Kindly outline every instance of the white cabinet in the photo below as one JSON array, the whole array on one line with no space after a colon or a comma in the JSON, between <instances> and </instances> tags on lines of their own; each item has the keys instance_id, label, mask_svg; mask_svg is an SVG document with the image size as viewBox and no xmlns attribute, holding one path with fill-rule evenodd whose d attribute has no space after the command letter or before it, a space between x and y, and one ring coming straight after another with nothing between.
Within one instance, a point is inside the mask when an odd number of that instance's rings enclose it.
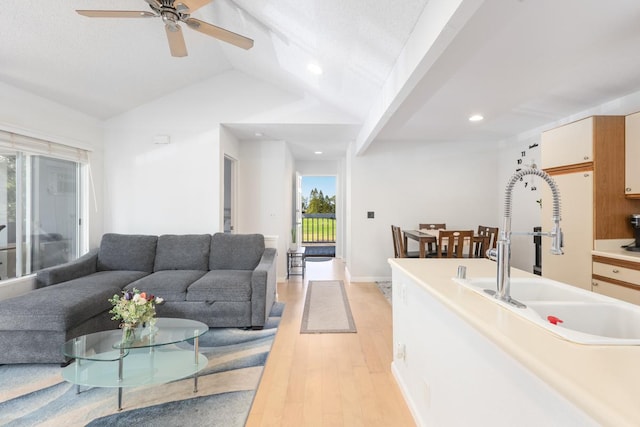
<instances>
[{"instance_id":1,"label":"white cabinet","mask_svg":"<svg viewBox=\"0 0 640 427\"><path fill-rule=\"evenodd\" d=\"M591 254L593 243L593 172L575 172L566 174L554 175L553 178L557 185L561 196L561 226L563 233L564 255L551 255L550 250L551 238L542 238L542 275L549 278L591 291ZM550 231L552 227L552 199L550 189L546 186L541 186L543 203L542 214L542 231Z\"/></svg>"},{"instance_id":2,"label":"white cabinet","mask_svg":"<svg viewBox=\"0 0 640 427\"><path fill-rule=\"evenodd\" d=\"M625 152L625 116L594 116L543 133L542 141L542 165L558 184L561 197L561 226L564 233L564 256L549 255L549 239L543 239L542 266L542 275L557 280L591 290L591 252L594 240L631 238L634 234L627 219L631 213L640 212L640 201L625 197L624 191L625 179L623 167ZM552 201L549 190L543 187L542 200L543 207L542 218L543 231L550 231Z\"/></svg>"},{"instance_id":3,"label":"white cabinet","mask_svg":"<svg viewBox=\"0 0 640 427\"><path fill-rule=\"evenodd\" d=\"M541 162L542 168L550 168L593 161L593 140L594 118L590 117L585 119L543 132L541 139Z\"/></svg>"},{"instance_id":4,"label":"white cabinet","mask_svg":"<svg viewBox=\"0 0 640 427\"><path fill-rule=\"evenodd\" d=\"M598 256L594 256L592 290L597 293L605 295L635 304L640 305L640 263L636 263Z\"/></svg>"},{"instance_id":5,"label":"white cabinet","mask_svg":"<svg viewBox=\"0 0 640 427\"><path fill-rule=\"evenodd\" d=\"M640 198L640 112L626 116L625 121L625 193L627 197L631 197Z\"/></svg>"},{"instance_id":6,"label":"white cabinet","mask_svg":"<svg viewBox=\"0 0 640 427\"><path fill-rule=\"evenodd\" d=\"M593 279L593 292L628 302L633 304L640 305L640 292L637 290L622 286L600 279Z\"/></svg>"}]
</instances>

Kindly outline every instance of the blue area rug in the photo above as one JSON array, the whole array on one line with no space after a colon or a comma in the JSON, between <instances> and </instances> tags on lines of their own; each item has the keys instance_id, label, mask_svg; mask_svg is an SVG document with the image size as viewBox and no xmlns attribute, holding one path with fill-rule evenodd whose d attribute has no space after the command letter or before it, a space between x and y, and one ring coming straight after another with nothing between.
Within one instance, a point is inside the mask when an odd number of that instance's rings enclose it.
<instances>
[{"instance_id":1,"label":"blue area rug","mask_svg":"<svg viewBox=\"0 0 640 427\"><path fill-rule=\"evenodd\" d=\"M80 394L76 394L76 386L62 380L60 366L46 364L0 365L0 426L132 426L176 426L191 425L231 427L244 425L248 414L279 324L284 305L276 302L264 330L255 331L232 328L213 328L200 338L200 352L206 355L209 361L207 366L199 375L197 393L193 394L193 379L189 378L162 385L123 389L123 411L117 411L117 388L83 388Z\"/></svg>"},{"instance_id":2,"label":"blue area rug","mask_svg":"<svg viewBox=\"0 0 640 427\"><path fill-rule=\"evenodd\" d=\"M309 258L310 257L327 257L331 258L335 257L335 246L305 246L305 257Z\"/></svg>"}]
</instances>

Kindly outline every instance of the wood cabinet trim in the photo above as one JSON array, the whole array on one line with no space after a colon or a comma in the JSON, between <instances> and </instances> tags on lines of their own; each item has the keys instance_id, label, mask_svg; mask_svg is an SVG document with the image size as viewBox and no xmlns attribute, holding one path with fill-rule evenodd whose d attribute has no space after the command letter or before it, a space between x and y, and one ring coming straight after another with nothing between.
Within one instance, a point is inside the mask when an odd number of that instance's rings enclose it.
<instances>
[{"instance_id":1,"label":"wood cabinet trim","mask_svg":"<svg viewBox=\"0 0 640 427\"><path fill-rule=\"evenodd\" d=\"M599 275L593 274L592 276L593 280L597 280L609 283L610 284L619 286L631 289L638 291L640 291L640 286L627 282Z\"/></svg>"},{"instance_id":2,"label":"wood cabinet trim","mask_svg":"<svg viewBox=\"0 0 640 427\"><path fill-rule=\"evenodd\" d=\"M586 162L582 163L563 166L547 168L543 170L552 176L557 175L566 174L578 172L589 172L593 171L594 162Z\"/></svg>"},{"instance_id":3,"label":"wood cabinet trim","mask_svg":"<svg viewBox=\"0 0 640 427\"><path fill-rule=\"evenodd\" d=\"M634 270L640 270L640 262L637 262L606 257L597 255L592 255L592 261L595 262L622 267Z\"/></svg>"}]
</instances>

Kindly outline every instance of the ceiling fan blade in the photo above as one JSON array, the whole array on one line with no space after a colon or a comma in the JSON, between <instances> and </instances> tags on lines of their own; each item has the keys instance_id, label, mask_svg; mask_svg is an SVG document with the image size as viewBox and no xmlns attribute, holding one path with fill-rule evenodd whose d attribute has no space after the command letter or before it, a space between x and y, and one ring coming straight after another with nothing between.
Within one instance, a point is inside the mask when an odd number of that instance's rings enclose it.
<instances>
[{"instance_id":1,"label":"ceiling fan blade","mask_svg":"<svg viewBox=\"0 0 640 427\"><path fill-rule=\"evenodd\" d=\"M149 5L158 9L162 7L162 3L158 0L145 0Z\"/></svg>"},{"instance_id":2,"label":"ceiling fan blade","mask_svg":"<svg viewBox=\"0 0 640 427\"><path fill-rule=\"evenodd\" d=\"M94 18L130 18L153 17L157 16L153 13L144 11L134 11L102 10L76 10L77 13L83 16Z\"/></svg>"},{"instance_id":3,"label":"ceiling fan blade","mask_svg":"<svg viewBox=\"0 0 640 427\"><path fill-rule=\"evenodd\" d=\"M171 26L173 25L166 24L165 29L167 36L172 57L183 57L187 56L187 51L185 41L181 29L179 25Z\"/></svg>"},{"instance_id":4,"label":"ceiling fan blade","mask_svg":"<svg viewBox=\"0 0 640 427\"><path fill-rule=\"evenodd\" d=\"M254 41L251 39L238 34L216 26L194 18L190 18L184 21L190 28L191 28L202 33L247 50L253 47Z\"/></svg>"},{"instance_id":5,"label":"ceiling fan blade","mask_svg":"<svg viewBox=\"0 0 640 427\"><path fill-rule=\"evenodd\" d=\"M177 2L183 4L187 6L190 12L191 13L205 5L211 2L213 0L184 0L186 1Z\"/></svg>"}]
</instances>

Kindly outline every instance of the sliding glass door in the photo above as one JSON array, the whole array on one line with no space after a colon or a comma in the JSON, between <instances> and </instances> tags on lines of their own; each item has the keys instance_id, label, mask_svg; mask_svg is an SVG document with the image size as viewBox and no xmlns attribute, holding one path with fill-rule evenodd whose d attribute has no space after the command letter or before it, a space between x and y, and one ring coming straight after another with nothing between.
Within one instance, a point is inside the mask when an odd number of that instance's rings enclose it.
<instances>
[{"instance_id":1,"label":"sliding glass door","mask_svg":"<svg viewBox=\"0 0 640 427\"><path fill-rule=\"evenodd\" d=\"M63 263L78 257L80 252L82 199L81 194L81 163L40 155L33 155L21 152L4 151L0 152L0 279L19 277L47 267Z\"/></svg>"}]
</instances>

